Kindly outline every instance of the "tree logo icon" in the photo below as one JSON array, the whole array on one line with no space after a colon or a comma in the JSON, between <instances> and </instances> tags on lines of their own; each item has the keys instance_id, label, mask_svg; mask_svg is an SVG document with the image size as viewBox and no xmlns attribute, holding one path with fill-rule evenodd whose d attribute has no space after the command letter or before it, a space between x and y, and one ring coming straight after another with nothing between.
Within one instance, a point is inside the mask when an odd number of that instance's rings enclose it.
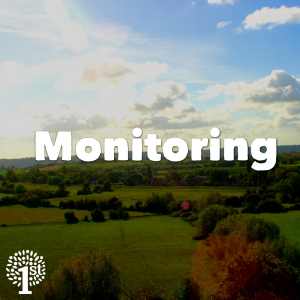
<instances>
[{"instance_id":1,"label":"tree logo icon","mask_svg":"<svg viewBox=\"0 0 300 300\"><path fill-rule=\"evenodd\" d=\"M19 295L30 295L33 293L28 289L38 285L45 279L46 271L46 266L45 261L43 256L40 256L35 252L31 250L22 250L17 252L12 256L8 257L8 262L6 266L7 277L9 281L10 281L19 288Z\"/></svg>"}]
</instances>

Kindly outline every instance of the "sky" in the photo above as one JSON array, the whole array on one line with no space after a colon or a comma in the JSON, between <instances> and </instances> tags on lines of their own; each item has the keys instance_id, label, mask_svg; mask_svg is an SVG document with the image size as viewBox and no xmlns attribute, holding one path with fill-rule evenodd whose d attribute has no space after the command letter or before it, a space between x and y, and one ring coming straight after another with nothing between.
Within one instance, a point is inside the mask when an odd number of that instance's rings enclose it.
<instances>
[{"instance_id":1,"label":"sky","mask_svg":"<svg viewBox=\"0 0 300 300\"><path fill-rule=\"evenodd\" d=\"M250 141L261 136L277 138L279 144L300 144L300 40L300 1L262 0L90 0L12 0L0 2L0 97L2 106L0 112L0 158L10 158L34 156L34 136L36 131L47 130L53 133L64 130L71 131L75 140L84 137L93 137L100 140L106 137L130 137L132 128L141 127L145 133L156 133L164 138L177 136L189 140L194 137L208 137L211 127L221 128L222 137L245 137Z\"/></svg>"}]
</instances>

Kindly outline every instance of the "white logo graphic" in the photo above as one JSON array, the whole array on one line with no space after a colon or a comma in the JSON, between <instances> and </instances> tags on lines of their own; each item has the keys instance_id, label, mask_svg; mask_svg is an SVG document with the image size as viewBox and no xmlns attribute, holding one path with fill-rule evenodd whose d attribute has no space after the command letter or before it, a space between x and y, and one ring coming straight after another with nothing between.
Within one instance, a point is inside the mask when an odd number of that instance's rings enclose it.
<instances>
[{"instance_id":1,"label":"white logo graphic","mask_svg":"<svg viewBox=\"0 0 300 300\"><path fill-rule=\"evenodd\" d=\"M12 284L20 288L19 295L29 295L33 293L28 289L41 283L45 279L46 271L46 267L45 262L43 256L39 256L36 252L29 250L23 250L17 252L12 256L9 257L8 262L6 268L7 276L8 280L12 281Z\"/></svg>"}]
</instances>

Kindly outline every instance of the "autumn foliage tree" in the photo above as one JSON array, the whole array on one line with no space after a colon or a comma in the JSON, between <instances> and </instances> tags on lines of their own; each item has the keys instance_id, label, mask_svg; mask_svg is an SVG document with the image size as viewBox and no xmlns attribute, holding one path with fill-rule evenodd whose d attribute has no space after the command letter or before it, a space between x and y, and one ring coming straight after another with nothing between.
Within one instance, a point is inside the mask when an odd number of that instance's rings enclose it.
<instances>
[{"instance_id":1,"label":"autumn foliage tree","mask_svg":"<svg viewBox=\"0 0 300 300\"><path fill-rule=\"evenodd\" d=\"M207 238L207 240L200 242L193 261L193 266L192 279L202 293L204 299L229 300L284 300L299 299L299 290L297 282L298 278L297 271L278 255L278 252L273 245L274 241L266 240L262 241L256 240L249 240L245 231L240 232L236 231L226 234L214 233Z\"/></svg>"}]
</instances>

